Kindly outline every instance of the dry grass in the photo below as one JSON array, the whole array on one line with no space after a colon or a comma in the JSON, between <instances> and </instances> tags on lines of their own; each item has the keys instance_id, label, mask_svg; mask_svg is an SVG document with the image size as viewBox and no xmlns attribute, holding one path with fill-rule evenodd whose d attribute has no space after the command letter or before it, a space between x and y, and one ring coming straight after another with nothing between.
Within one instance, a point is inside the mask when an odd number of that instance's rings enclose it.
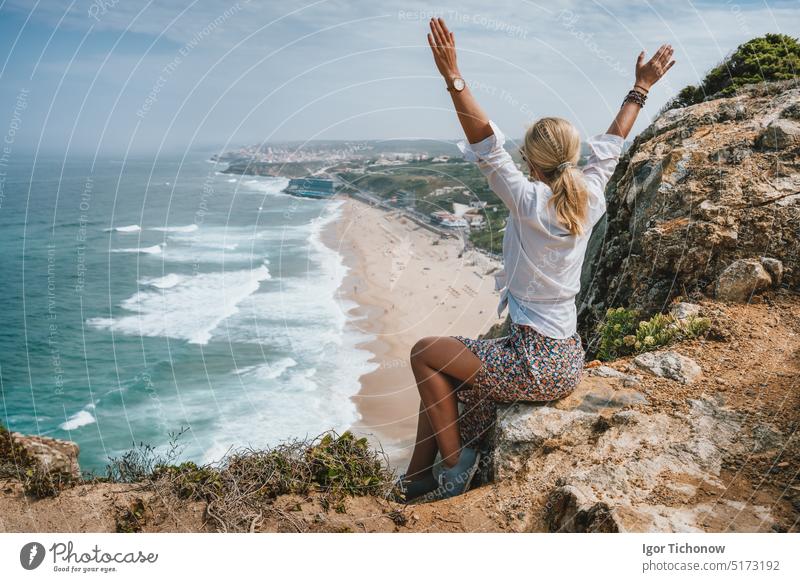
<instances>
[{"instance_id":1,"label":"dry grass","mask_svg":"<svg viewBox=\"0 0 800 582\"><path fill-rule=\"evenodd\" d=\"M271 503L275 498L283 494L317 495L324 508L344 511L344 499L349 496L387 496L392 492L394 479L384 453L370 448L366 439L357 439L349 431L340 435L329 431L314 439L294 440L266 449L242 449L230 453L217 463L201 466L191 462L173 463L180 452L177 440L181 433L174 435L167 453L161 457L151 446L142 445L111 461L107 472L109 481L134 483L156 492L161 499L206 501L209 521L220 532L239 532L254 531L267 516L280 516L281 511Z\"/></svg>"}]
</instances>

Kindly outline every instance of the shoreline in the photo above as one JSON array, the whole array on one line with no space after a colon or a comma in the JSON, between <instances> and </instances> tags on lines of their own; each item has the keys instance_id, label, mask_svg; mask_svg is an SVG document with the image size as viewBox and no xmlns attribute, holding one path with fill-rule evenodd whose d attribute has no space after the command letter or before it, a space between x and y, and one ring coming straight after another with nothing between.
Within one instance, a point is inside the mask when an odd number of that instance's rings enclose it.
<instances>
[{"instance_id":1,"label":"shoreline","mask_svg":"<svg viewBox=\"0 0 800 582\"><path fill-rule=\"evenodd\" d=\"M395 212L387 211L344 196L340 218L328 224L321 234L322 242L341 254L348 271L337 293L338 297L356 305L348 311L348 327L371 336L356 346L372 353L370 361L378 368L360 376L360 390L352 397L360 417L350 428L386 453L392 466L404 466L413 448L419 405L419 397L409 362L409 350L419 338L432 335L460 335L476 337L501 320L496 315L498 295L494 290L494 280L490 273L500 265L497 261L475 250L462 253L462 241L455 238L443 238Z\"/></svg>"}]
</instances>

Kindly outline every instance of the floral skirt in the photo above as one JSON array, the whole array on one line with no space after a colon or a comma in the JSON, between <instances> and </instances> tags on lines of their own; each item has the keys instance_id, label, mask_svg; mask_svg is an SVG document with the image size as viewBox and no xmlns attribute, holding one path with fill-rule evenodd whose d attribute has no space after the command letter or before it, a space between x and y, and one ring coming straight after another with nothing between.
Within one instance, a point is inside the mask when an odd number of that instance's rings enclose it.
<instances>
[{"instance_id":1,"label":"floral skirt","mask_svg":"<svg viewBox=\"0 0 800 582\"><path fill-rule=\"evenodd\" d=\"M484 363L470 385L461 385L456 392L457 398L463 405L459 420L462 443L466 446L477 446L496 420L497 402L509 403L520 401L550 401L560 399L573 391L581 379L585 355L578 333L566 339L557 339L544 336L531 327L511 323L509 335L494 339L472 339L453 335Z\"/></svg>"}]
</instances>

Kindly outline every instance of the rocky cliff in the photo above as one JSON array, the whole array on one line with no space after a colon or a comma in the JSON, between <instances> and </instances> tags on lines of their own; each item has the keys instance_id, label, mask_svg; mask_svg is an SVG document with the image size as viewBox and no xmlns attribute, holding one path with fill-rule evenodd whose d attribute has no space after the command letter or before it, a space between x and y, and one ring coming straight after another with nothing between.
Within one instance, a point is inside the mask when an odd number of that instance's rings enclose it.
<instances>
[{"instance_id":1,"label":"rocky cliff","mask_svg":"<svg viewBox=\"0 0 800 582\"><path fill-rule=\"evenodd\" d=\"M751 294L781 284L795 291L800 287L800 86L796 80L747 86L735 96L711 100L688 107L666 111L641 133L621 160L607 188L608 214L593 232L583 271L579 311L580 329L587 338L609 306L637 307L649 312L662 311L673 297L699 293L726 300L747 300Z\"/></svg>"}]
</instances>

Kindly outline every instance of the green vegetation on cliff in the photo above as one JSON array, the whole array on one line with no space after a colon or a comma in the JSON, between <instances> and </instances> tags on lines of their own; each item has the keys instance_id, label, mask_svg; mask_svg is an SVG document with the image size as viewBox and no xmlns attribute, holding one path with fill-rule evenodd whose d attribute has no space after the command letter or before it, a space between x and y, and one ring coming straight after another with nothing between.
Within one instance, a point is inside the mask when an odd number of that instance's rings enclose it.
<instances>
[{"instance_id":1,"label":"green vegetation on cliff","mask_svg":"<svg viewBox=\"0 0 800 582\"><path fill-rule=\"evenodd\" d=\"M596 358L605 362L621 357L655 350L661 347L683 340L696 338L707 332L710 326L710 320L703 317L691 317L682 321L669 314L656 314L648 319L643 319L640 312L636 310L620 307L607 309L606 317L598 326L597 332L600 340Z\"/></svg>"},{"instance_id":2,"label":"green vegetation on cliff","mask_svg":"<svg viewBox=\"0 0 800 582\"><path fill-rule=\"evenodd\" d=\"M331 431L311 440L295 440L264 449L248 449L232 452L217 464L199 465L193 462L175 463L180 451L177 441L182 433L172 435L168 452L162 456L151 446L142 444L131 449L120 457L111 459L107 471L107 479L112 482L135 483L158 492L161 497L172 495L182 500L201 501L209 504L209 514L214 520L220 531L247 531L253 520L270 502L280 495L295 494L305 496L315 492L324 507L344 511L344 498L369 495L386 497L393 491L394 477L383 454L371 448L366 438L357 438L348 431L340 435Z\"/></svg>"},{"instance_id":3,"label":"green vegetation on cliff","mask_svg":"<svg viewBox=\"0 0 800 582\"><path fill-rule=\"evenodd\" d=\"M667 104L666 109L673 109L699 103L711 96L723 97L732 95L742 86L755 83L796 79L800 70L800 44L797 39L783 34L767 34L761 37L755 38L741 45L721 63L709 71L707 75L699 85L690 85L681 90L677 96Z\"/></svg>"},{"instance_id":4,"label":"green vegetation on cliff","mask_svg":"<svg viewBox=\"0 0 800 582\"><path fill-rule=\"evenodd\" d=\"M273 447L232 451L218 462L204 465L179 460L183 447L179 442L185 430L171 434L165 451L141 442L120 456L109 458L105 476L100 477L87 474L81 479L46 467L0 424L0 478L20 482L26 495L36 498L56 496L65 489L82 484L102 482L128 484L132 491L152 491L160 498L208 503L208 513L220 531L248 531L255 517L269 510L272 500L282 495L315 496L324 508L343 513L345 499L349 497L372 496L386 498L394 494L394 475L383 452L373 449L365 438L358 438L348 431L341 434L329 431L316 438L291 440ZM117 519L117 531L140 531L146 509L139 500L122 512Z\"/></svg>"}]
</instances>

